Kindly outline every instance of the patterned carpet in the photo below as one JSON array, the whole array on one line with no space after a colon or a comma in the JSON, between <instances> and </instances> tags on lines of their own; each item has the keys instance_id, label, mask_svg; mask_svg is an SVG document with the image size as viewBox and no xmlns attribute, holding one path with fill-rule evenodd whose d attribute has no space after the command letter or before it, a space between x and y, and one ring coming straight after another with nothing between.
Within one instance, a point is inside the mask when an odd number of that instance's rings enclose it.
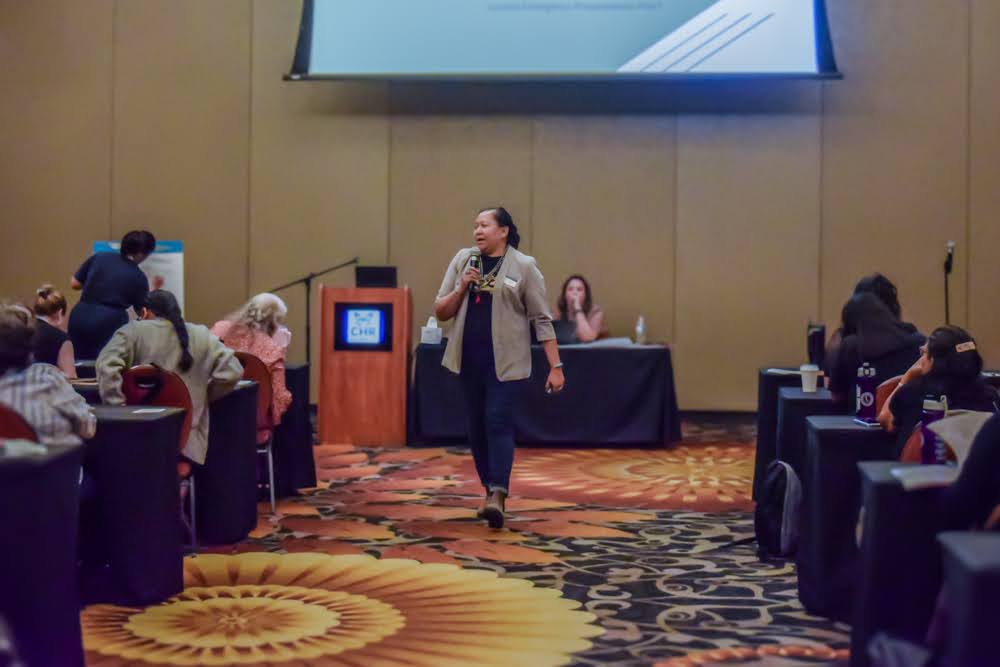
<instances>
[{"instance_id":1,"label":"patterned carpet","mask_svg":"<svg viewBox=\"0 0 1000 667\"><path fill-rule=\"evenodd\" d=\"M399 665L444 667L454 665L607 665L671 667L732 664L775 667L847 665L847 628L806 615L797 602L793 564L759 561L752 546L731 544L751 535L752 436L743 425L686 424L684 444L672 449L519 449L507 529L493 532L471 514L481 495L468 454L453 448L372 450L332 444L315 448L320 486L280 503L276 517L263 510L251 539L230 547L206 549L185 561L185 593L161 605L140 609L96 605L83 611L88 666L185 665Z\"/></svg>"}]
</instances>

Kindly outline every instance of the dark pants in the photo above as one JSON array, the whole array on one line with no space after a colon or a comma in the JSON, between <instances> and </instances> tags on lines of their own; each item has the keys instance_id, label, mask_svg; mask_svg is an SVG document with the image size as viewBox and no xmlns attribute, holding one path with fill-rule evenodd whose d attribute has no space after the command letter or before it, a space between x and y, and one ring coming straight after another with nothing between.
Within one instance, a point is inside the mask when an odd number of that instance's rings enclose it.
<instances>
[{"instance_id":1,"label":"dark pants","mask_svg":"<svg viewBox=\"0 0 1000 667\"><path fill-rule=\"evenodd\" d=\"M491 359L483 363L463 363L460 379L463 387L468 419L468 439L480 480L487 491L500 490L507 494L509 490L509 484L515 448L513 414L518 397L526 383L525 380L502 382L498 380Z\"/></svg>"},{"instance_id":2,"label":"dark pants","mask_svg":"<svg viewBox=\"0 0 1000 667\"><path fill-rule=\"evenodd\" d=\"M68 333L73 344L75 359L80 360L96 360L103 348L119 328L129 322L126 309L116 308L95 303L79 302L71 312L68 327Z\"/></svg>"}]
</instances>

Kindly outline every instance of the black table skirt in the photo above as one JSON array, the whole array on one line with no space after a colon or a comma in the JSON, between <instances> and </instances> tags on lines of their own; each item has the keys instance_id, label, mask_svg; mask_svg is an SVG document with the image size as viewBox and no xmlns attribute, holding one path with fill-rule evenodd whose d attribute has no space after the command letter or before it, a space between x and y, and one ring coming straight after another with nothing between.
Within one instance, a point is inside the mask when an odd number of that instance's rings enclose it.
<instances>
[{"instance_id":1,"label":"black table skirt","mask_svg":"<svg viewBox=\"0 0 1000 667\"><path fill-rule=\"evenodd\" d=\"M46 456L12 460L0 459L0 614L8 623L19 653L29 667L80 666L84 663L79 616L80 604L76 578L77 530L79 506L79 477L84 450L81 446L52 447Z\"/></svg>"},{"instance_id":2,"label":"black table skirt","mask_svg":"<svg viewBox=\"0 0 1000 667\"><path fill-rule=\"evenodd\" d=\"M631 444L667 444L680 440L680 422L674 385L670 349L662 346L607 348L589 348L585 346L565 346L560 348L561 359L565 365L566 389L558 395L546 395L544 389L548 366L542 347L532 347L533 374L515 413L516 439L523 443L624 445ZM466 438L466 414L459 378L441 366L445 345L422 345L416 351L411 406L411 441L423 442Z\"/></svg>"},{"instance_id":3,"label":"black table skirt","mask_svg":"<svg viewBox=\"0 0 1000 667\"><path fill-rule=\"evenodd\" d=\"M313 440L309 409L309 366L304 364L286 366L286 386L292 394L292 402L275 432L273 453L276 482L276 494L280 497L294 496L297 489L316 486L316 476L313 452ZM92 404L100 404L100 398L97 384L74 383L74 389Z\"/></svg>"},{"instance_id":4,"label":"black table skirt","mask_svg":"<svg viewBox=\"0 0 1000 667\"><path fill-rule=\"evenodd\" d=\"M209 444L205 464L194 468L196 499L198 540L200 544L227 544L241 541L255 528L257 519L257 477L256 426L257 384L252 382L242 382L235 390L210 403L210 416ZM266 470L262 459L261 470Z\"/></svg>"},{"instance_id":5,"label":"black table skirt","mask_svg":"<svg viewBox=\"0 0 1000 667\"><path fill-rule=\"evenodd\" d=\"M81 539L85 560L83 588L86 602L109 602L128 605L144 605L159 602L181 591L183 587L182 560L183 533L179 511L179 487L177 473L178 443L184 410L166 409L158 413L136 413L136 407L95 406L98 423L96 436L85 444L84 469L94 482L96 496L84 504Z\"/></svg>"},{"instance_id":6,"label":"black table skirt","mask_svg":"<svg viewBox=\"0 0 1000 667\"><path fill-rule=\"evenodd\" d=\"M861 483L857 463L890 458L895 438L881 429L858 425L850 416L814 416L807 418L807 436L802 479L803 485L799 547L796 554L799 599L810 613L850 623L857 580L858 554L855 533L861 502Z\"/></svg>"},{"instance_id":7,"label":"black table skirt","mask_svg":"<svg viewBox=\"0 0 1000 667\"><path fill-rule=\"evenodd\" d=\"M273 453L276 479L275 487L278 497L294 496L297 489L316 486L316 475L313 451L313 439L309 411L309 394L310 390L309 365L303 364L286 366L286 386L292 394L292 402L275 432Z\"/></svg>"},{"instance_id":8,"label":"black table skirt","mask_svg":"<svg viewBox=\"0 0 1000 667\"><path fill-rule=\"evenodd\" d=\"M945 584L950 600L950 621L948 629L948 646L944 664L950 667L995 664L999 662L996 641L997 621L1000 617L1000 533L992 532L947 532L937 536L943 555Z\"/></svg>"},{"instance_id":9,"label":"black table skirt","mask_svg":"<svg viewBox=\"0 0 1000 667\"><path fill-rule=\"evenodd\" d=\"M756 499L765 476L767 465L776 458L777 425L778 419L778 392L781 387L801 387L801 376L777 372L784 369L760 368L758 379L757 420L757 434L753 490L753 498Z\"/></svg>"},{"instance_id":10,"label":"black table skirt","mask_svg":"<svg viewBox=\"0 0 1000 667\"><path fill-rule=\"evenodd\" d=\"M802 480L806 445L806 419L811 416L834 415L843 411L843 406L835 402L828 390L821 389L814 393L806 393L795 387L784 387L779 389L778 404L778 425L776 439L775 454L778 459L789 463L798 476Z\"/></svg>"},{"instance_id":11,"label":"black table skirt","mask_svg":"<svg viewBox=\"0 0 1000 667\"><path fill-rule=\"evenodd\" d=\"M866 649L871 638L882 632L919 644L924 639L942 581L941 554L935 540L937 521L933 520L941 488L906 491L890 472L892 468L907 465L896 462L867 462L860 464L865 511L864 520L864 535L861 546L858 573L858 582L851 638L851 667L865 667L870 664Z\"/></svg>"}]
</instances>

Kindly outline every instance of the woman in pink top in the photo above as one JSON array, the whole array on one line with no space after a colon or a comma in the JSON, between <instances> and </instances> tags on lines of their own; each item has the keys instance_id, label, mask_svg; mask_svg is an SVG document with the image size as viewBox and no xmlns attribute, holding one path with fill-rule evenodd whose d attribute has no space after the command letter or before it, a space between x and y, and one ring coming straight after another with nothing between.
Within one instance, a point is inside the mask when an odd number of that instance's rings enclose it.
<instances>
[{"instance_id":1,"label":"woman in pink top","mask_svg":"<svg viewBox=\"0 0 1000 667\"><path fill-rule=\"evenodd\" d=\"M287 313L287 305L277 296L267 292L255 296L233 315L216 323L211 330L226 346L236 351L248 353L261 359L270 371L273 391L272 412L274 423L278 424L291 403L292 397L285 384L285 357L291 334L284 324Z\"/></svg>"}]
</instances>

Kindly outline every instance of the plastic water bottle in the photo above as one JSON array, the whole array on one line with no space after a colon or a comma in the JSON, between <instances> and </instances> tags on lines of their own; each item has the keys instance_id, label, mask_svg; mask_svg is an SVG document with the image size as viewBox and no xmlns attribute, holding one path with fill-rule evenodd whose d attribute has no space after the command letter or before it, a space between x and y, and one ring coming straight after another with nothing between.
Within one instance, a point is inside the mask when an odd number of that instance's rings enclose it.
<instances>
[{"instance_id":1,"label":"plastic water bottle","mask_svg":"<svg viewBox=\"0 0 1000 667\"><path fill-rule=\"evenodd\" d=\"M636 344L642 345L646 343L646 333L645 320L643 315L639 315L635 328L635 340Z\"/></svg>"},{"instance_id":2,"label":"plastic water bottle","mask_svg":"<svg viewBox=\"0 0 1000 667\"><path fill-rule=\"evenodd\" d=\"M877 380L875 368L866 362L857 369L856 392L856 420L870 425L877 424L876 401Z\"/></svg>"},{"instance_id":3,"label":"plastic water bottle","mask_svg":"<svg viewBox=\"0 0 1000 667\"><path fill-rule=\"evenodd\" d=\"M947 453L945 445L929 427L933 423L944 418L947 410L947 400L945 396L936 397L929 394L924 400L920 421L922 438L921 459L921 464L943 464L947 462Z\"/></svg>"}]
</instances>

